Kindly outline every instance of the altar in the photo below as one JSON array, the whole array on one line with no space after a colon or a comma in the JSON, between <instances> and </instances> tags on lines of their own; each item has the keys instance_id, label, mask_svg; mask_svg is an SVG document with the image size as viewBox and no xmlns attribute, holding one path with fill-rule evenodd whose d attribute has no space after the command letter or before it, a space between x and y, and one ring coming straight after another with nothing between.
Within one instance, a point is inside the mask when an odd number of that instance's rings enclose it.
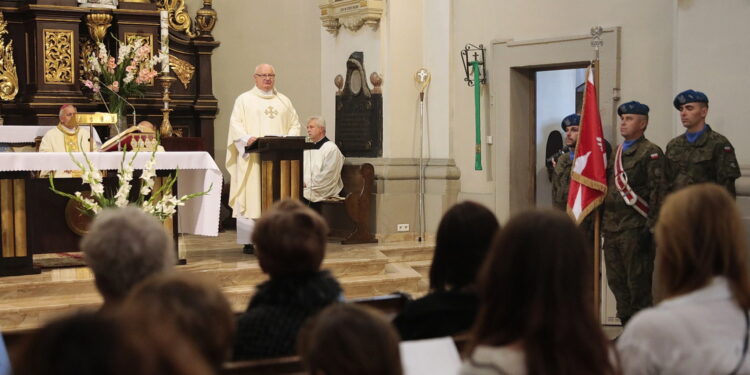
<instances>
[{"instance_id":1,"label":"altar","mask_svg":"<svg viewBox=\"0 0 750 375\"><path fill-rule=\"evenodd\" d=\"M61 171L78 169L71 156L80 162L85 161L83 153L0 153L0 226L2 230L2 255L0 259L0 274L28 273L32 270L32 256L36 253L52 252L39 240L45 236L45 228L38 228L34 217L29 217L26 213L40 213L45 209L54 206L32 195L41 194L52 196L52 192L46 189L49 182L45 179L34 178L33 172L43 171ZM222 182L222 174L215 162L207 152L156 152L156 172L175 171L178 175L175 193L179 196L208 190L208 194L190 200L178 209L175 233L195 234L205 236L217 236L219 223L220 201ZM97 169L114 171L120 168L124 154L117 152L104 153L94 152L85 155ZM150 153L142 152L135 155L133 166L136 170L143 169L150 157ZM75 185L80 184L81 179L57 179ZM129 161L134 155L128 152L125 157ZM80 186L80 190L85 190L85 186ZM74 228L68 228L71 232L75 232ZM66 233L69 239L71 233Z\"/></svg>"}]
</instances>

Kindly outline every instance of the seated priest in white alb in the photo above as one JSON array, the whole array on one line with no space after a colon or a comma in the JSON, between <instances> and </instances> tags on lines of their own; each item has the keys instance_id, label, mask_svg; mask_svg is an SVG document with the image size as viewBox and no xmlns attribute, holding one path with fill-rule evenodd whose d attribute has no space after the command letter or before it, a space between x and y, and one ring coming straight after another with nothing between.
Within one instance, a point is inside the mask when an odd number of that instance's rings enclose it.
<instances>
[{"instance_id":1,"label":"seated priest in white alb","mask_svg":"<svg viewBox=\"0 0 750 375\"><path fill-rule=\"evenodd\" d=\"M163 146L159 145L156 136L156 128L150 121L141 121L137 125L132 126L109 139L109 140L102 145L101 151L118 151L118 143L121 145L120 149L152 152L155 146L157 152L165 152Z\"/></svg>"},{"instance_id":2,"label":"seated priest in white alb","mask_svg":"<svg viewBox=\"0 0 750 375\"><path fill-rule=\"evenodd\" d=\"M40 152L77 152L90 150L90 136L88 128L82 129L78 126L76 118L77 111L76 107L70 104L62 105L59 111L59 124L54 128L46 132L41 141L39 149ZM81 171L56 171L54 177L81 177Z\"/></svg>"},{"instance_id":3,"label":"seated priest in white alb","mask_svg":"<svg viewBox=\"0 0 750 375\"><path fill-rule=\"evenodd\" d=\"M326 136L326 122L321 116L313 116L308 119L306 128L309 138L315 144L312 149L304 151L303 171L304 189L303 194L305 199L311 207L319 211L320 207L319 202L333 197L337 197L343 188L343 182L341 178L341 172L345 158L334 142L329 140Z\"/></svg>"}]
</instances>

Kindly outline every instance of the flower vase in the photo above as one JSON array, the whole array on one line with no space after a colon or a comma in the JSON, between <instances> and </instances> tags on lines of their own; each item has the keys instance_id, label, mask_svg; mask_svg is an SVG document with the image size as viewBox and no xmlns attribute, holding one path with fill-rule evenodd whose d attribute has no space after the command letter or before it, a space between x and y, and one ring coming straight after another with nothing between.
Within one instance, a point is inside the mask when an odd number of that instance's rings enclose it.
<instances>
[{"instance_id":1,"label":"flower vase","mask_svg":"<svg viewBox=\"0 0 750 375\"><path fill-rule=\"evenodd\" d=\"M110 124L109 129L109 137L110 139L126 129L127 127L127 115L121 113L117 113L117 122L113 124Z\"/></svg>"}]
</instances>

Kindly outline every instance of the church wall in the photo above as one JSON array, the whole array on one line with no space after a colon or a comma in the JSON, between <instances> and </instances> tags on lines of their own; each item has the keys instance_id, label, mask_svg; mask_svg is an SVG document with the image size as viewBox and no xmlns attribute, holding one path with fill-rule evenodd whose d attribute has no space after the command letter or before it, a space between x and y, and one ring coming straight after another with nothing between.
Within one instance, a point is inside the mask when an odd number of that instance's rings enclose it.
<instances>
[{"instance_id":1,"label":"church wall","mask_svg":"<svg viewBox=\"0 0 750 375\"><path fill-rule=\"evenodd\" d=\"M591 26L622 27L621 50L621 101L638 100L651 106L651 123L646 136L663 147L673 134L671 101L673 97L673 35L675 11L673 2L655 2L646 0L630 1L561 0L553 2L538 0L453 0L452 49L456 56L466 43L483 44L490 52L492 40L512 39L518 41L588 34ZM495 184L507 184L509 176L508 157L498 158L509 146L508 140L497 136L504 133L494 128L488 113L492 100L487 87L483 87L482 105L483 141L488 134L495 136L494 144L488 148L485 141L483 148L485 171L474 171L473 131L468 131L465 124L472 121L474 114L472 91L463 81L465 75L460 63L452 68L451 86L453 158L461 172L461 192L458 199L474 199L494 206L500 219L508 217L508 197L495 196ZM510 73L489 71L488 75Z\"/></svg>"},{"instance_id":2,"label":"church wall","mask_svg":"<svg viewBox=\"0 0 750 375\"><path fill-rule=\"evenodd\" d=\"M376 172L375 203L376 218L374 230L381 241L414 239L419 231L418 189L420 132L418 91L413 77L420 67L426 67L433 74L425 102L425 124L423 150L425 169L425 232L429 235L435 231L442 213L454 203L458 192L458 171L450 157L449 75L451 66L450 35L450 0L410 1L387 1L385 12L376 30L365 26L355 32L341 27L336 35L321 30L322 69L321 100L323 113L333 124L335 117L335 87L332 81L337 74L345 75L347 58L353 51L363 51L367 76L375 71L383 76L383 158L348 158L347 163L373 163ZM396 232L396 224L410 224L410 232Z\"/></svg>"},{"instance_id":3,"label":"church wall","mask_svg":"<svg viewBox=\"0 0 750 375\"><path fill-rule=\"evenodd\" d=\"M320 114L321 106L320 90L321 84L321 47L319 9L316 1L296 1L255 0L251 1L214 1L213 8L218 12L218 20L213 35L222 45L215 50L213 58L213 91L218 100L219 110L215 123L215 160L223 170L229 119L236 96L254 87L252 76L255 65L269 63L276 67L277 77L276 87L291 99L302 122L310 115ZM202 7L202 0L187 0L187 4L191 14ZM302 123L303 135L305 130Z\"/></svg>"},{"instance_id":4,"label":"church wall","mask_svg":"<svg viewBox=\"0 0 750 375\"><path fill-rule=\"evenodd\" d=\"M729 138L737 150L737 156L741 164L750 164L750 137L747 137L750 114L750 107L747 103L747 89L750 85L750 75L747 68L750 57L750 41L747 37L750 33L750 25L747 21L750 16L750 3L743 0L725 0L718 2L707 0L694 0L690 1L679 1L677 7L675 59L675 92L691 88L705 92L709 98L710 106L707 122L715 129ZM677 112L673 110L675 120L673 122L675 135L683 131Z\"/></svg>"}]
</instances>

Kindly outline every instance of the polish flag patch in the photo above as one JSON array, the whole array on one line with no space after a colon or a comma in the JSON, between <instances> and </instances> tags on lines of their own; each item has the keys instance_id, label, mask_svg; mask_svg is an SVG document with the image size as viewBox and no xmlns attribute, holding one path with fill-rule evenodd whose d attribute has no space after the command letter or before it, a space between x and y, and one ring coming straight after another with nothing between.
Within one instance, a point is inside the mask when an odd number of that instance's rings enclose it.
<instances>
[{"instance_id":1,"label":"polish flag patch","mask_svg":"<svg viewBox=\"0 0 750 375\"><path fill-rule=\"evenodd\" d=\"M725 152L732 152L732 147L730 146L725 146L724 149Z\"/></svg>"},{"instance_id":2,"label":"polish flag patch","mask_svg":"<svg viewBox=\"0 0 750 375\"><path fill-rule=\"evenodd\" d=\"M655 159L659 159L659 155L658 153L654 153L650 155L650 159L655 160Z\"/></svg>"}]
</instances>

